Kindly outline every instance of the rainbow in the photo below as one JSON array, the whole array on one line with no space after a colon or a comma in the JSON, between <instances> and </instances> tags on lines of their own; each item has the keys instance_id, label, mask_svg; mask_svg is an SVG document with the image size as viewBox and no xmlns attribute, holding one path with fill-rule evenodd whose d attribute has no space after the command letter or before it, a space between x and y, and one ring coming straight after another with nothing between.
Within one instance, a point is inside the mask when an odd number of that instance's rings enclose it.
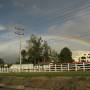
<instances>
[{"instance_id":1,"label":"rainbow","mask_svg":"<svg viewBox=\"0 0 90 90\"><path fill-rule=\"evenodd\" d=\"M81 38L73 36L62 36L50 35L42 35L44 36L41 35L43 39L47 40L47 41L60 40L65 40L70 41L68 40L78 43L83 44L89 46L90 46L90 42Z\"/></svg>"},{"instance_id":2,"label":"rainbow","mask_svg":"<svg viewBox=\"0 0 90 90\"><path fill-rule=\"evenodd\" d=\"M82 44L90 45L90 42L78 37L68 36L65 37L65 35L63 38L67 39L78 42Z\"/></svg>"}]
</instances>

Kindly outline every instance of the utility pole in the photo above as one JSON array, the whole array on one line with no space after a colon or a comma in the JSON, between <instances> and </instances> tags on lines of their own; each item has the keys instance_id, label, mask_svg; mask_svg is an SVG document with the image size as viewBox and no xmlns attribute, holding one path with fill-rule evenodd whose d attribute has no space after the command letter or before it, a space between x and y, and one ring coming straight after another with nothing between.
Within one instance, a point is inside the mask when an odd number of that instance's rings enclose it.
<instances>
[{"instance_id":1,"label":"utility pole","mask_svg":"<svg viewBox=\"0 0 90 90\"><path fill-rule=\"evenodd\" d=\"M22 37L24 34L24 28L19 27L15 27L15 34L18 36L19 40L19 57L20 61L19 59L20 67L20 72L22 68L22 57L21 56L22 44L21 39L22 41Z\"/></svg>"}]
</instances>

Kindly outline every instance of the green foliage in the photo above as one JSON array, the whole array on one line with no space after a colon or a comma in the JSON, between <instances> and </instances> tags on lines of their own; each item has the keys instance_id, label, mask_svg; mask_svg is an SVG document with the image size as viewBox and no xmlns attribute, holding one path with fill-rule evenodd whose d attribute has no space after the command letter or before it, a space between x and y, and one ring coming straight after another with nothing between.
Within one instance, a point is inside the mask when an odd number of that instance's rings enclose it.
<instances>
[{"instance_id":1,"label":"green foliage","mask_svg":"<svg viewBox=\"0 0 90 90\"><path fill-rule=\"evenodd\" d=\"M49 59L50 50L50 46L48 46L47 42L42 40L42 38L41 37L37 37L34 35L32 35L30 39L29 41L28 39L28 47L26 52L26 50L22 50L21 54L22 56L22 63L30 63L37 64L41 62L47 62L51 59Z\"/></svg>"},{"instance_id":2,"label":"green foliage","mask_svg":"<svg viewBox=\"0 0 90 90\"><path fill-rule=\"evenodd\" d=\"M50 60L50 56L49 58L50 54L50 50L51 50L49 45L48 47L47 41L44 41L44 44L42 46L42 54L44 61L44 63L49 61Z\"/></svg>"},{"instance_id":3,"label":"green foliage","mask_svg":"<svg viewBox=\"0 0 90 90\"><path fill-rule=\"evenodd\" d=\"M66 47L62 49L59 55L59 59L61 63L69 63L73 62L72 55L72 53L69 48Z\"/></svg>"},{"instance_id":4,"label":"green foliage","mask_svg":"<svg viewBox=\"0 0 90 90\"><path fill-rule=\"evenodd\" d=\"M0 68L4 67L5 62L4 61L1 57L0 59Z\"/></svg>"},{"instance_id":5,"label":"green foliage","mask_svg":"<svg viewBox=\"0 0 90 90\"><path fill-rule=\"evenodd\" d=\"M58 62L58 54L55 50L51 50L51 52L50 57L51 61Z\"/></svg>"},{"instance_id":6,"label":"green foliage","mask_svg":"<svg viewBox=\"0 0 90 90\"><path fill-rule=\"evenodd\" d=\"M0 64L4 64L4 61L1 57L0 60Z\"/></svg>"},{"instance_id":7,"label":"green foliage","mask_svg":"<svg viewBox=\"0 0 90 90\"><path fill-rule=\"evenodd\" d=\"M23 49L21 52L22 58L22 63L25 64L27 63L27 59L26 58L27 54L26 50Z\"/></svg>"},{"instance_id":8,"label":"green foliage","mask_svg":"<svg viewBox=\"0 0 90 90\"><path fill-rule=\"evenodd\" d=\"M42 39L41 37L38 38L34 35L32 35L30 40L29 41L29 45L27 53L28 55L28 62L32 62L32 63L36 64L41 60L41 56L42 52L41 53L42 49L41 45Z\"/></svg>"},{"instance_id":9,"label":"green foliage","mask_svg":"<svg viewBox=\"0 0 90 90\"><path fill-rule=\"evenodd\" d=\"M43 41L41 37L37 37L34 35L33 34L30 38L30 40L28 40L28 46L26 50L24 48L21 53L22 57L22 63L24 64L31 63L36 64L43 63L47 63L51 61L58 62L58 61L62 63L68 63L73 62L72 55L72 53L69 48L66 47L62 49L60 54L58 54L54 49L53 51L49 45L48 45L47 41L44 40Z\"/></svg>"}]
</instances>

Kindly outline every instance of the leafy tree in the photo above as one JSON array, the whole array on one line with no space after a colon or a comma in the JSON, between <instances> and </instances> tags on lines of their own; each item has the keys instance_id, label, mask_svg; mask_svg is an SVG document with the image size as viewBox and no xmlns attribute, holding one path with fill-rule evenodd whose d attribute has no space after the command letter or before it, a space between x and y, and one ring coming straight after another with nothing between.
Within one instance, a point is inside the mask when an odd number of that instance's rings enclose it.
<instances>
[{"instance_id":1,"label":"leafy tree","mask_svg":"<svg viewBox=\"0 0 90 90\"><path fill-rule=\"evenodd\" d=\"M53 56L55 58L52 60L57 60L56 57L57 57L57 53L55 52L56 53L51 53L52 50L51 49L47 42L48 41L42 40L42 38L41 37L37 37L34 35L33 34L30 38L30 40L28 40L28 45L27 50L22 50L21 54L22 56L22 63L34 63L32 64L45 63L50 62L50 59L51 61Z\"/></svg>"},{"instance_id":2,"label":"leafy tree","mask_svg":"<svg viewBox=\"0 0 90 90\"><path fill-rule=\"evenodd\" d=\"M4 63L5 63L3 59L1 57L0 60L0 67L4 67Z\"/></svg>"},{"instance_id":3,"label":"leafy tree","mask_svg":"<svg viewBox=\"0 0 90 90\"><path fill-rule=\"evenodd\" d=\"M72 53L70 49L66 47L64 47L61 51L59 55L59 59L61 63L69 63L73 62L72 55Z\"/></svg>"},{"instance_id":4,"label":"leafy tree","mask_svg":"<svg viewBox=\"0 0 90 90\"><path fill-rule=\"evenodd\" d=\"M0 64L4 64L4 61L1 57L0 60Z\"/></svg>"},{"instance_id":5,"label":"leafy tree","mask_svg":"<svg viewBox=\"0 0 90 90\"><path fill-rule=\"evenodd\" d=\"M58 62L58 54L55 50L51 50L51 52L50 57L51 61Z\"/></svg>"},{"instance_id":6,"label":"leafy tree","mask_svg":"<svg viewBox=\"0 0 90 90\"><path fill-rule=\"evenodd\" d=\"M42 55L41 57L42 51L42 38L40 37L38 38L34 35L32 35L29 41L28 54L28 61L33 63L36 64L40 62Z\"/></svg>"},{"instance_id":7,"label":"leafy tree","mask_svg":"<svg viewBox=\"0 0 90 90\"><path fill-rule=\"evenodd\" d=\"M21 52L22 59L22 63L25 63L23 64L28 63L26 58L27 54L26 50L23 49Z\"/></svg>"},{"instance_id":8,"label":"leafy tree","mask_svg":"<svg viewBox=\"0 0 90 90\"><path fill-rule=\"evenodd\" d=\"M44 42L42 46L43 50L42 51L43 61L44 63L50 61L50 56L49 58L50 54L50 46L48 46L47 41L44 40Z\"/></svg>"}]
</instances>

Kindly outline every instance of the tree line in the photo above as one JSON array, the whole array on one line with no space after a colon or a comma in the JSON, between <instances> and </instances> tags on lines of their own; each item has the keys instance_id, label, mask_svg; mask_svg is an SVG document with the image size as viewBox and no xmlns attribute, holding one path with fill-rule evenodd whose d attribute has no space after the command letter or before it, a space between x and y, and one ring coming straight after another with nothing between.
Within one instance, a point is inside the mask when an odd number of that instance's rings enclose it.
<instances>
[{"instance_id":1,"label":"tree line","mask_svg":"<svg viewBox=\"0 0 90 90\"><path fill-rule=\"evenodd\" d=\"M48 45L47 41L43 40L42 37L38 37L34 35L31 35L31 36L27 43L28 44L27 48L22 50L21 52L22 58L22 64L29 64L30 63L37 64L44 63L42 64L49 63L52 61L56 63L70 63L74 61L72 58L72 54L71 50L67 47L64 47L58 54L57 51L53 50L50 46L51 45Z\"/></svg>"}]
</instances>

